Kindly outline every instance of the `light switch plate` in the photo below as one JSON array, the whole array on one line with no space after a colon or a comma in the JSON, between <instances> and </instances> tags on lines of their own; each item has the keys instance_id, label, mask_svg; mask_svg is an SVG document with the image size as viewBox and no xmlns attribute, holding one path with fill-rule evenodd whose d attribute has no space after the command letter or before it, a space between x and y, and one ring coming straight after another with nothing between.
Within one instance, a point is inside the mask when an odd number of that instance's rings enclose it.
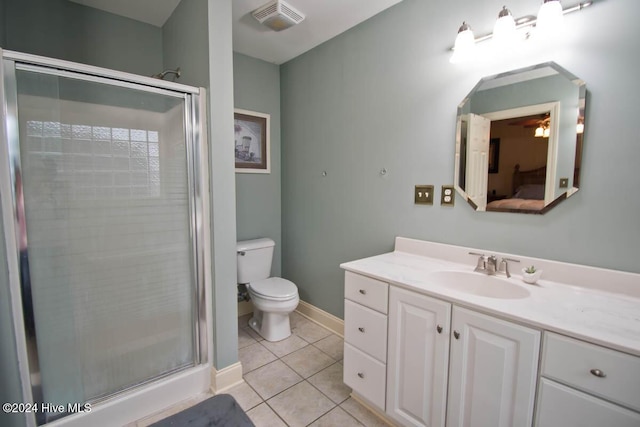
<instances>
[{"instance_id":1,"label":"light switch plate","mask_svg":"<svg viewBox=\"0 0 640 427\"><path fill-rule=\"evenodd\" d=\"M568 183L569 179L567 178L560 178L559 185L560 188L566 188L568 187Z\"/></svg>"},{"instance_id":2,"label":"light switch plate","mask_svg":"<svg viewBox=\"0 0 640 427\"><path fill-rule=\"evenodd\" d=\"M414 193L414 203L418 204L433 205L433 199L434 185L416 185Z\"/></svg>"},{"instance_id":3,"label":"light switch plate","mask_svg":"<svg viewBox=\"0 0 640 427\"><path fill-rule=\"evenodd\" d=\"M448 206L452 206L454 205L455 195L455 190L453 186L451 185L444 185L442 186L441 195L441 205Z\"/></svg>"}]
</instances>

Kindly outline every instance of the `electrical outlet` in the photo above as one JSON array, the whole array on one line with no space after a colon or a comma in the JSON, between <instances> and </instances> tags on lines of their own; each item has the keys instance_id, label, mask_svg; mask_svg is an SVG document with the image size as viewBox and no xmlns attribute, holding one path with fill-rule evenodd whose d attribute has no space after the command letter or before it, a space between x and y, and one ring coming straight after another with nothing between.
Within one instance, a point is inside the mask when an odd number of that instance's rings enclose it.
<instances>
[{"instance_id":1,"label":"electrical outlet","mask_svg":"<svg viewBox=\"0 0 640 427\"><path fill-rule=\"evenodd\" d=\"M448 206L452 206L454 205L455 193L454 187L450 185L444 185L442 186L441 195L441 205Z\"/></svg>"},{"instance_id":2,"label":"electrical outlet","mask_svg":"<svg viewBox=\"0 0 640 427\"><path fill-rule=\"evenodd\" d=\"M559 185L560 188L566 188L568 187L568 183L569 179L567 178L560 178Z\"/></svg>"},{"instance_id":3,"label":"electrical outlet","mask_svg":"<svg viewBox=\"0 0 640 427\"><path fill-rule=\"evenodd\" d=\"M433 205L433 195L434 189L433 185L415 185L414 200L415 204L420 204Z\"/></svg>"}]
</instances>

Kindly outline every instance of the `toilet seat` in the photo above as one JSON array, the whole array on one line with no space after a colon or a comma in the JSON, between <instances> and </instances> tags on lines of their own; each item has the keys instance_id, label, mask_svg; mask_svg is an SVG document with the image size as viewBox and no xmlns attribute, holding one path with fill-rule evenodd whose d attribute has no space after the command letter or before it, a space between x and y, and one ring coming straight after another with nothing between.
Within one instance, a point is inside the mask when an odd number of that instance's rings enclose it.
<instances>
[{"instance_id":1,"label":"toilet seat","mask_svg":"<svg viewBox=\"0 0 640 427\"><path fill-rule=\"evenodd\" d=\"M269 278L249 283L249 291L262 298L271 300L284 301L292 299L296 297L298 293L298 289L294 283L288 280L278 277L271 277Z\"/></svg>"}]
</instances>

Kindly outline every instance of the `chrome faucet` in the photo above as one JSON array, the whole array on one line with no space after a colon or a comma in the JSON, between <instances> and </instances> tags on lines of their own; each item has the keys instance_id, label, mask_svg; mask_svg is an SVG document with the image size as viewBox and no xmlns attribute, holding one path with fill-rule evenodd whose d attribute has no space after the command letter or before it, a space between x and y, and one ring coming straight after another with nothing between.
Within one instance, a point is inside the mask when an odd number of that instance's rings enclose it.
<instances>
[{"instance_id":1,"label":"chrome faucet","mask_svg":"<svg viewBox=\"0 0 640 427\"><path fill-rule=\"evenodd\" d=\"M504 274L507 278L511 277L509 272L508 261L519 262L519 260L508 258L502 258L498 264L497 256L493 255L487 256L488 255L473 252L469 252L469 254L479 256L477 264L474 271L484 273L488 275Z\"/></svg>"}]
</instances>

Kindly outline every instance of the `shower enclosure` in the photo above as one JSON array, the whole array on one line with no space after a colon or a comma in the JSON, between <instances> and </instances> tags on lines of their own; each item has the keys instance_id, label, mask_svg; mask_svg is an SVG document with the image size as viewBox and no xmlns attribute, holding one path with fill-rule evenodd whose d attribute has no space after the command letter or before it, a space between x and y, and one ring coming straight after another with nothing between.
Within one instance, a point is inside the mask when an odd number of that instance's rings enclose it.
<instances>
[{"instance_id":1,"label":"shower enclosure","mask_svg":"<svg viewBox=\"0 0 640 427\"><path fill-rule=\"evenodd\" d=\"M21 371L27 401L49 404L34 414L31 423L43 424L88 408L94 409L118 396L207 363L207 352L203 257L203 216L201 151L200 89L71 63L4 51L2 68L3 138L0 159L2 209L8 265L15 271L9 282L17 346L26 360Z\"/></svg>"}]
</instances>

